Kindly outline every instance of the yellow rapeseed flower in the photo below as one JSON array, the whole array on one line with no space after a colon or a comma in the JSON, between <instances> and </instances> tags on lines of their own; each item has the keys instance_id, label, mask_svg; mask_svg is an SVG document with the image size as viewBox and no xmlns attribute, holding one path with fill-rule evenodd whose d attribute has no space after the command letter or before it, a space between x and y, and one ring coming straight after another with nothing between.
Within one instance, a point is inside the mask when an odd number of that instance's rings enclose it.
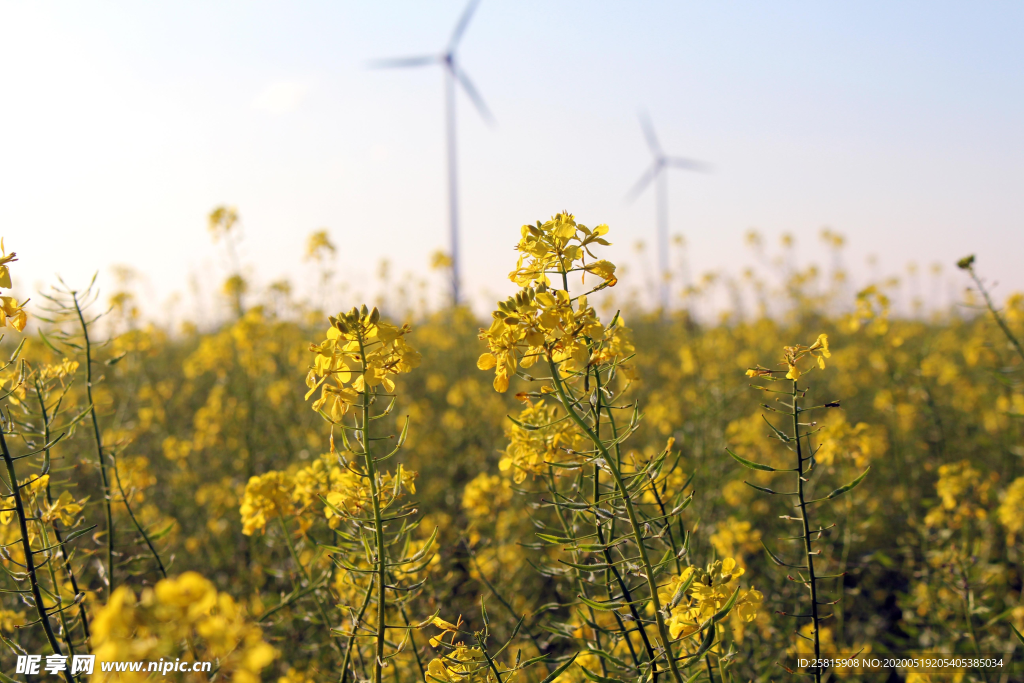
<instances>
[{"instance_id":1,"label":"yellow rapeseed flower","mask_svg":"<svg viewBox=\"0 0 1024 683\"><path fill-rule=\"evenodd\" d=\"M309 349L317 355L305 381L309 390L306 395L307 400L320 388L321 396L313 402L312 407L335 423L339 422L350 407L359 401L359 395L366 390L393 392L395 387L392 376L409 372L421 363L421 356L404 338L411 330L407 324L400 328L382 321L376 308L369 310L364 305L361 310L353 308L349 313L330 318L331 326L327 330L326 339L319 344L311 344Z\"/></svg>"},{"instance_id":2,"label":"yellow rapeseed flower","mask_svg":"<svg viewBox=\"0 0 1024 683\"><path fill-rule=\"evenodd\" d=\"M499 463L499 469L504 472L511 472L514 483L521 483L529 475L539 475L545 473L552 462L565 465L582 462L580 452L588 448L589 442L572 421L558 419L559 409L558 404L547 404L543 399L533 403L529 401L518 417L518 422L535 428L524 428L514 423L507 424L505 429L509 442Z\"/></svg>"},{"instance_id":3,"label":"yellow rapeseed flower","mask_svg":"<svg viewBox=\"0 0 1024 683\"><path fill-rule=\"evenodd\" d=\"M23 331L27 323L27 315L23 308L25 302L19 303L16 298L9 296L0 296L0 327L10 326L19 331ZM3 246L3 241L0 237L0 288L9 289L13 287L8 264L17 260L15 252L7 254Z\"/></svg>"},{"instance_id":4,"label":"yellow rapeseed flower","mask_svg":"<svg viewBox=\"0 0 1024 683\"><path fill-rule=\"evenodd\" d=\"M240 507L240 512L243 524L243 534L252 535L257 531L264 532L268 522L278 517L283 517L294 513L296 508L292 498L294 482L291 476L282 471L271 471L264 474L251 477L246 487Z\"/></svg>"},{"instance_id":5,"label":"yellow rapeseed flower","mask_svg":"<svg viewBox=\"0 0 1024 683\"><path fill-rule=\"evenodd\" d=\"M225 593L219 593L211 582L194 571L159 581L153 588L147 588L138 596L127 586L118 587L110 596L106 605L97 610L92 622L93 653L101 661L127 660L192 659L188 646L194 647L199 661L219 660L218 678L235 683L258 683L261 673L277 656L277 651L264 641L261 629L247 620L243 608ZM95 680L140 683L150 677L148 672L105 674L97 670Z\"/></svg>"},{"instance_id":6,"label":"yellow rapeseed flower","mask_svg":"<svg viewBox=\"0 0 1024 683\"><path fill-rule=\"evenodd\" d=\"M709 564L706 568L688 567L680 574L671 578L659 591L659 596L670 613L668 622L671 638L686 637L695 633L722 609L736 591L740 591L733 609L737 618L742 622L748 623L754 620L763 601L763 594L752 587L748 589L741 589L736 582L745 572L732 557ZM681 596L676 593L692 578L690 585Z\"/></svg>"}]
</instances>

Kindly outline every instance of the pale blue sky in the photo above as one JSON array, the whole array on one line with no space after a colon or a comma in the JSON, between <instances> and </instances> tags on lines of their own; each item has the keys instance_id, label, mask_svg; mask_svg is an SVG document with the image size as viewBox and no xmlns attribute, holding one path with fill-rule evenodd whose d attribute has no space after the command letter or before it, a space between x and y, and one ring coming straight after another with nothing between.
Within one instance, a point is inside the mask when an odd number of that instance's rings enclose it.
<instances>
[{"instance_id":1,"label":"pale blue sky","mask_svg":"<svg viewBox=\"0 0 1024 683\"><path fill-rule=\"evenodd\" d=\"M553 2L484 0L463 41L461 59L498 121L489 129L461 97L459 107L466 290L482 305L484 291L505 292L519 225L568 208L585 224L610 223L614 258L629 259L636 240L654 241L654 199L649 193L630 206L622 198L649 161L636 113L648 109L666 151L713 163L713 174L675 173L669 182L671 232L687 235L694 270L735 269L751 259L741 239L748 228L796 234L803 260L821 255L816 235L824 224L848 235L849 263L864 277L864 256L877 253L884 271L899 271L907 261L950 264L965 253L978 252L981 270L1002 282L1001 292L1024 287L1020 263L1024 248L1024 5L1019 3L879 2ZM286 274L302 286L302 245L310 230L326 226L341 249L339 268L353 281L373 273L384 255L400 270L425 270L430 252L447 244L441 70L376 71L365 68L368 59L440 51L463 7L462 2L151 2L25 3L0 1L0 231L22 258L15 272L22 297L56 271L75 281L116 263L131 263L147 275L157 298L185 288L188 273L219 280L221 262L206 233L205 216L216 203L237 204L246 227L243 253L261 284Z\"/></svg>"}]
</instances>

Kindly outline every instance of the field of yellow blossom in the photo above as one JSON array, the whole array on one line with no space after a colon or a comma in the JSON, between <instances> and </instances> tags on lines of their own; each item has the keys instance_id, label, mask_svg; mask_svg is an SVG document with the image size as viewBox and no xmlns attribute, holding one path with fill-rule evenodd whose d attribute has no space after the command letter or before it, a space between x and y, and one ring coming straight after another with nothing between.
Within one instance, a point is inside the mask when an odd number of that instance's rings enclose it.
<instances>
[{"instance_id":1,"label":"field of yellow blossom","mask_svg":"<svg viewBox=\"0 0 1024 683\"><path fill-rule=\"evenodd\" d=\"M2 474L0 518L0 681L45 680L14 672L17 656L94 654L98 661L209 661L211 673L171 673L172 680L274 682L678 683L801 680L1014 681L1010 663L1024 647L1024 296L992 301L974 259L959 262L967 305L910 317L893 313L889 281L849 293L813 268L791 272L777 292L747 280L760 313L706 318L621 306L629 277L601 254L615 230L584 226L565 213L521 227L505 298L484 321L464 307L428 311L395 294L382 303L352 301L339 313L293 298L284 287L253 295L240 271L229 274L222 294L232 315L211 329L142 324L132 290L103 293L58 282L26 304L14 252L0 256ZM841 654L929 653L1005 659L1003 669L961 668L951 675L798 665L796 659ZM53 670L67 682L160 680L155 674L102 672ZM220 208L210 216L214 235L230 242L236 214ZM310 239L311 267L334 246L319 232Z\"/></svg>"}]
</instances>

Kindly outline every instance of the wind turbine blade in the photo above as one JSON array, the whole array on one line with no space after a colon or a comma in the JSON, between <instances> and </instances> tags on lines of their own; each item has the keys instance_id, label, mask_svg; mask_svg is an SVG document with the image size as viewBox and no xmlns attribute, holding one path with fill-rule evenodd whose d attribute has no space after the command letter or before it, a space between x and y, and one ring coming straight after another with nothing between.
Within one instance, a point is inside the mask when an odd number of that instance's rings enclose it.
<instances>
[{"instance_id":1,"label":"wind turbine blade","mask_svg":"<svg viewBox=\"0 0 1024 683\"><path fill-rule=\"evenodd\" d=\"M434 55L425 55L425 56L385 59L374 60L368 63L370 68L402 68L426 66L438 63L439 59Z\"/></svg>"},{"instance_id":2,"label":"wind turbine blade","mask_svg":"<svg viewBox=\"0 0 1024 683\"><path fill-rule=\"evenodd\" d=\"M479 93L466 74L456 66L453 66L453 73L458 81L477 109L484 120L489 124L494 124L494 118Z\"/></svg>"},{"instance_id":3,"label":"wind turbine blade","mask_svg":"<svg viewBox=\"0 0 1024 683\"><path fill-rule=\"evenodd\" d=\"M640 112L639 116L641 125L649 148L652 154L656 157L662 157L663 153L654 131L654 129L649 117L646 112Z\"/></svg>"},{"instance_id":4,"label":"wind turbine blade","mask_svg":"<svg viewBox=\"0 0 1024 683\"><path fill-rule=\"evenodd\" d=\"M656 161L648 169L626 195L626 202L633 202L653 180L661 170L661 166Z\"/></svg>"},{"instance_id":5,"label":"wind turbine blade","mask_svg":"<svg viewBox=\"0 0 1024 683\"><path fill-rule=\"evenodd\" d=\"M666 164L675 168L701 172L711 172L712 166L704 162L680 157L665 157Z\"/></svg>"},{"instance_id":6,"label":"wind turbine blade","mask_svg":"<svg viewBox=\"0 0 1024 683\"><path fill-rule=\"evenodd\" d=\"M448 45L448 50L453 52L460 41L476 9L481 0L470 0L470 1L455 27Z\"/></svg>"}]
</instances>

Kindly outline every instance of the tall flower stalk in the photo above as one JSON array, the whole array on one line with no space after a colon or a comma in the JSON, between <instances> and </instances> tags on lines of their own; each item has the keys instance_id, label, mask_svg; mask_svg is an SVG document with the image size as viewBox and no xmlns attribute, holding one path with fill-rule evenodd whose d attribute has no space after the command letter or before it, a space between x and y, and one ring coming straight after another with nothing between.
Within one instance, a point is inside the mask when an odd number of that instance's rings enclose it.
<instances>
[{"instance_id":1,"label":"tall flower stalk","mask_svg":"<svg viewBox=\"0 0 1024 683\"><path fill-rule=\"evenodd\" d=\"M62 407L79 366L77 362L65 358L61 363L46 365L32 372L28 382L36 400L37 415L41 428L34 434L43 440L41 472L49 472L56 444L67 430L71 429L84 418L87 411L83 410L62 425L57 424L58 417L68 409ZM71 555L65 545L68 529L78 522L77 515L84 507L84 502L76 501L69 491L65 491L55 498L53 492L53 485L48 477L45 487L45 499L40 501L37 511L39 518L48 524L53 534L55 549L60 559L59 569L64 573L75 597L82 593L71 559ZM88 611L84 599L78 602L78 616L84 643L90 636ZM61 617L63 635L69 649L73 652L72 630L62 610ZM48 566L53 586L59 586L57 573L51 560ZM48 536L43 543L49 547L50 543ZM75 536L81 536L80 532L74 531Z\"/></svg>"},{"instance_id":2,"label":"tall flower stalk","mask_svg":"<svg viewBox=\"0 0 1024 683\"><path fill-rule=\"evenodd\" d=\"M490 327L480 332L489 349L478 360L479 369L494 370L494 389L505 392L513 376L541 386L516 395L528 405L508 430L512 440L500 465L520 485L529 478L542 482L548 496L542 502L558 526L537 520L543 545L563 547L572 559L559 560L563 568L541 568L548 576L572 575L583 623L566 624L556 631L571 639L582 630L586 649L595 659L580 664L585 674L595 680L657 680L664 675L676 683L685 681L683 670L698 663L716 641L716 626L740 600L741 589L716 604L709 617L685 632L678 620L702 602L691 590L692 580L666 595L660 577L671 569L682 574L689 550L680 516L689 503L687 485L671 456L672 443L651 458L624 457L620 446L640 425L639 407L622 401L634 374L629 362L634 352L630 331L617 313L607 327L600 321L587 296L616 284L615 265L595 257L591 250L607 245L605 224L590 230L565 212L546 222L523 226L517 249L521 254L510 279L523 289L497 305ZM568 283L589 274L598 281L590 290L574 296ZM618 425L615 413L629 414L628 424ZM747 603L756 595L743 591ZM601 673L586 668L599 665Z\"/></svg>"},{"instance_id":3,"label":"tall flower stalk","mask_svg":"<svg viewBox=\"0 0 1024 683\"><path fill-rule=\"evenodd\" d=\"M63 285L52 294L43 294L50 304L45 310L52 317L40 317L44 322L65 326L50 333L53 340L84 355L85 386L87 410L95 452L95 461L100 473L105 521L106 564L104 568L106 582L112 590L115 585L116 528L113 512L113 499L108 461L96 409L94 387L94 373L96 342L90 335L92 324L98 321L99 315L86 320L86 310L99 299L94 276L86 290L74 290ZM50 342L44 334L44 341Z\"/></svg>"},{"instance_id":4,"label":"tall flower stalk","mask_svg":"<svg viewBox=\"0 0 1024 683\"><path fill-rule=\"evenodd\" d=\"M404 444L407 433L404 429L391 451L378 454L374 444L394 437L375 435L374 422L390 414L395 401L394 375L409 372L420 363L420 355L404 339L411 329L381 322L379 310L365 307L331 317L325 340L309 348L317 355L307 378L308 400L318 389L320 393L312 407L332 424L332 451L335 430L340 431L345 450L336 453L341 467L359 480L355 490L331 491L322 496L329 517L336 517L334 528L350 550L334 547L336 561L343 570L365 575L366 571L344 558L352 550L361 546L375 586L376 622L373 627L359 625L367 604L366 600L351 633L341 679L345 681L356 637L369 637L373 642L372 681L381 683L387 660L388 631L394 627L387 623L388 609L403 606L408 599L407 588L391 576L414 573L430 560L430 545L412 552L406 539L413 525L413 509L400 502L403 489L414 493L413 474L399 464L395 473L383 472L379 464L393 457ZM348 522L352 530L341 533L337 522ZM408 638L412 627L406 626Z\"/></svg>"},{"instance_id":5,"label":"tall flower stalk","mask_svg":"<svg viewBox=\"0 0 1024 683\"><path fill-rule=\"evenodd\" d=\"M39 500L49 496L50 464L48 450L56 440L44 442L42 448L34 448L25 453L14 456L7 437L25 438L22 425L11 416L11 404L21 406L26 396L25 386L31 383L31 370L24 360L19 359L25 344L23 340L0 368L0 373L9 373L2 384L11 385L0 399L0 451L6 476L0 478L5 491L0 497L0 524L6 525L16 521L18 538L2 547L3 557L15 570L4 566L5 573L18 585L28 583L28 587L4 591L19 594L24 602L33 606L37 619L27 625L40 624L53 655L63 656L63 651L50 619L57 616L68 651L72 651L71 638L63 613L73 605L64 605L52 566L59 552L63 557L66 540L54 545L50 543L46 529L48 513L57 510L62 503L68 521L73 521L81 506L68 504L67 500L46 506ZM22 331L27 323L27 314L14 298L4 296L0 326ZM25 478L18 476L18 461L45 453L40 471ZM16 254L6 254L0 241L0 288L12 288L8 264L16 260ZM67 669L62 673L66 683L75 683L70 673ZM52 581L49 589L43 584L47 575ZM17 559L11 548L20 553Z\"/></svg>"},{"instance_id":6,"label":"tall flower stalk","mask_svg":"<svg viewBox=\"0 0 1024 683\"><path fill-rule=\"evenodd\" d=\"M798 542L803 546L801 563L793 564L785 561L765 545L765 549L773 562L778 565L799 570L797 578L789 577L792 581L804 584L808 595L808 612L797 614L781 613L810 625L810 637L815 661L821 659L821 623L832 614L823 615L819 608L839 601L820 601L820 582L829 579L840 579L844 574L820 575L815 560L822 551L815 545L830 527L816 527L812 519L812 505L832 500L854 488L865 478L870 467L851 482L834 490L826 496L815 499L808 498L815 467L816 449L812 447L813 423L806 422L805 414L818 409L839 407L838 401L804 408L801 404L809 389L800 387L800 379L808 370L808 361L814 361L819 370L825 369L825 359L831 357L827 335L821 334L810 346L798 345L784 347L781 365L784 369L774 370L759 365L746 371L748 377L774 382L779 381L790 384L786 390L771 389L766 386L754 386L759 390L788 397L788 403L781 397L775 401L780 407L762 404L766 410L783 415L790 425L779 427L764 415L764 420L770 430L769 438L778 439L793 455L793 468L780 468L748 460L727 449L730 456L747 468L766 473L789 472L793 473L793 491L781 492L756 484L746 484L764 493L789 497L798 516L784 515L782 519L799 523L801 533L788 539ZM817 683L822 680L826 670L816 664L807 670Z\"/></svg>"},{"instance_id":7,"label":"tall flower stalk","mask_svg":"<svg viewBox=\"0 0 1024 683\"><path fill-rule=\"evenodd\" d=\"M957 263L958 268L966 271L972 279L978 291L982 296L986 307L1001 330L1020 357L1024 362L1024 345L1018 337L1011 329L992 300L990 292L974 268L975 256L971 255L960 259Z\"/></svg>"},{"instance_id":8,"label":"tall flower stalk","mask_svg":"<svg viewBox=\"0 0 1024 683\"><path fill-rule=\"evenodd\" d=\"M92 314L91 310L99 297L95 276L84 290L72 289L62 282L51 293L42 295L48 302L44 309L48 317L39 316L41 320L53 326L48 335L40 332L41 339L56 353L61 353L57 346L73 354L80 354L81 366L84 370L86 406L78 419L87 418L96 464L99 471L104 512L106 561L102 568L105 581L111 590L117 586L118 557L134 542L131 529L126 533L127 541L121 539L122 551L118 551L118 537L116 504L123 504L131 526L153 559L156 570L164 579L169 575L155 543L154 535L140 520L133 509L131 499L134 491L124 485L118 466L120 445L113 443L107 443L100 425L97 387L104 378L99 372L102 367L111 367L122 360L126 353L101 361L99 354L112 340L96 341L95 325L106 313Z\"/></svg>"}]
</instances>

